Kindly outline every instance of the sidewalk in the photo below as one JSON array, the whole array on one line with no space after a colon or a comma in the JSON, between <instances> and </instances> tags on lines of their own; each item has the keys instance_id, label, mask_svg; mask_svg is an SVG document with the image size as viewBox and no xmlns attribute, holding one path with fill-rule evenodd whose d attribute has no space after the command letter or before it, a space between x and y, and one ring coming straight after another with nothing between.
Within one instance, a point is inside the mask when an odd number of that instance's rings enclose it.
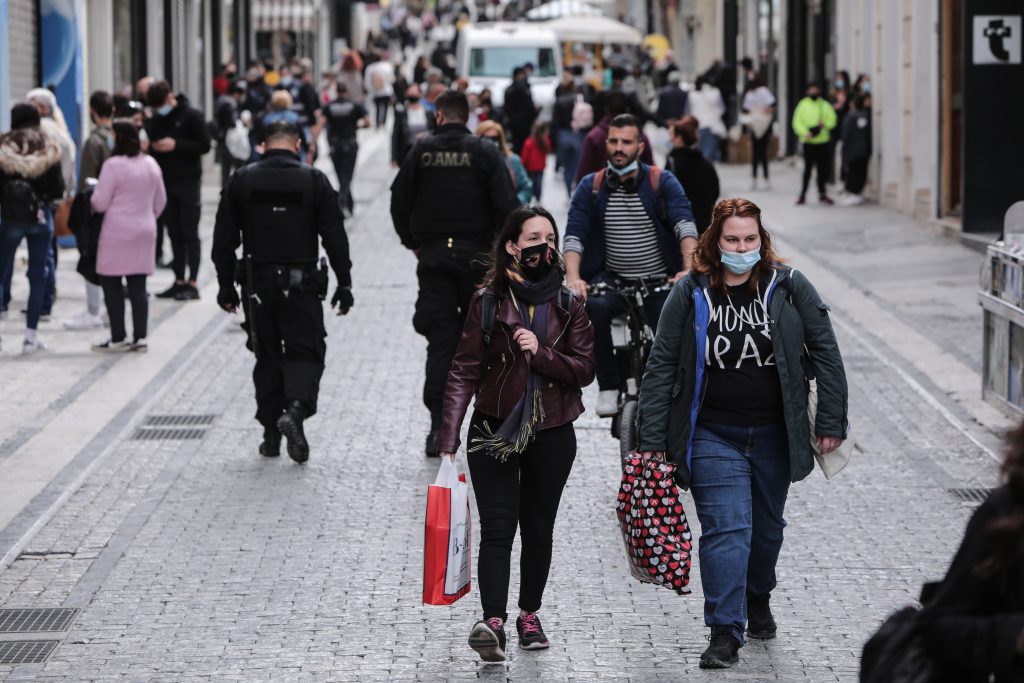
<instances>
[{"instance_id":1,"label":"sidewalk","mask_svg":"<svg viewBox=\"0 0 1024 683\"><path fill-rule=\"evenodd\" d=\"M756 196L785 256L806 273L831 305L850 383L850 410L860 448L848 469L830 483L817 472L791 489L787 510L789 524L772 602L780 628L778 639L744 646L736 668L716 673L697 669L705 644L698 562L693 563L691 596L683 597L630 579L613 509L618 479L617 447L604 421L587 412L577 423L579 450L556 525L554 562L542 612L552 649L527 653L512 647L509 663L481 666L464 642L479 611L477 590L448 609L420 605L424 496L438 465L420 450L429 418L420 400L425 343L412 330L416 259L399 245L388 220L390 167L369 145L354 188L358 212L348 227L353 256L356 307L346 318L327 318L328 354L319 414L308 425L314 452L307 467L257 457L249 356L233 320L221 315L188 342L188 355L171 362L176 371L129 396L126 417L96 427L120 426L44 518L16 539L0 531L0 553L15 548L9 567L0 566L0 608L78 608L70 629L40 637L60 642L45 663L0 667L7 680L285 681L594 680L856 682L861 645L887 613L914 600L922 582L941 577L972 508L955 491L990 488L996 482L993 429L974 420L967 379L961 394L946 394L947 370L931 363L959 363L973 373L970 347L956 357L951 346L971 339L967 256L977 253L930 238L927 230L875 207L827 209L793 207L788 189L794 173L778 167L775 192ZM202 419L190 437L147 438L146 419L172 415ZM746 193L746 169L720 168L725 195ZM565 192L549 172L545 200L564 226ZM936 288L956 305L921 307ZM874 262L919 264L893 274ZM514 561L510 608L514 608L520 570ZM944 324L962 334L960 340L939 339ZM700 528L687 494L687 511L696 536ZM886 254L882 244L900 244L900 259ZM21 450L18 459L44 458L42 451ZM584 391L585 406L595 405L596 388ZM37 356L24 364L38 370L46 359ZM73 408L83 400L55 398ZM928 342L916 354L903 347Z\"/></svg>"}]
</instances>

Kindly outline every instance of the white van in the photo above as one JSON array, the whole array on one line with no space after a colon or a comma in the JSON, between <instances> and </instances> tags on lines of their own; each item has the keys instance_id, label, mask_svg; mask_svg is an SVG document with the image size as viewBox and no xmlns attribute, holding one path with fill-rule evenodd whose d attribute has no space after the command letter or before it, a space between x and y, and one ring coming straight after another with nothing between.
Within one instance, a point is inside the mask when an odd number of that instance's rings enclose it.
<instances>
[{"instance_id":1,"label":"white van","mask_svg":"<svg viewBox=\"0 0 1024 683\"><path fill-rule=\"evenodd\" d=\"M534 65L534 73L530 80L534 102L545 110L543 116L548 119L555 97L555 90L560 80L561 69L560 46L556 35L550 30L528 23L502 23L468 25L461 30L458 43L458 74L468 78L470 92L479 92L486 88L491 91L493 106L503 106L504 91L511 84L513 68L529 63Z\"/></svg>"}]
</instances>

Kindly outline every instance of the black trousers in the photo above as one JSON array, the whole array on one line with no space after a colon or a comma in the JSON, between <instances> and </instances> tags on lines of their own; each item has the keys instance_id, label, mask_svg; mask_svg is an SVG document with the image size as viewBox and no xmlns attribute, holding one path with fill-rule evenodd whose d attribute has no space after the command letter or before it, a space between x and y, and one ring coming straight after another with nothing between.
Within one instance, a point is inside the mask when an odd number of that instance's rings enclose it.
<instances>
[{"instance_id":1,"label":"black trousers","mask_svg":"<svg viewBox=\"0 0 1024 683\"><path fill-rule=\"evenodd\" d=\"M393 98L389 95L374 97L373 100L375 107L375 119L376 127L380 128L385 126L387 115L392 99Z\"/></svg>"},{"instance_id":2,"label":"black trousers","mask_svg":"<svg viewBox=\"0 0 1024 683\"><path fill-rule=\"evenodd\" d=\"M763 168L763 174L766 181L769 177L768 152L769 144L772 134L770 126L761 137L758 137L751 131L752 149L752 175L756 181L759 163Z\"/></svg>"},{"instance_id":3,"label":"black trousers","mask_svg":"<svg viewBox=\"0 0 1024 683\"><path fill-rule=\"evenodd\" d=\"M511 455L504 464L485 452L470 453L468 462L480 518L480 543L478 559L478 581L484 618L499 617L506 621L510 576L511 553L517 526L520 531L522 546L520 562L521 583L518 606L529 613L540 609L551 563L553 531L561 496L576 455L576 437L572 422L557 427L537 432L534 440L521 455ZM469 429L469 447L474 446L485 420L494 431L502 421L474 412Z\"/></svg>"},{"instance_id":4,"label":"black trousers","mask_svg":"<svg viewBox=\"0 0 1024 683\"><path fill-rule=\"evenodd\" d=\"M484 273L478 257L487 252L487 244L465 242L455 239L449 248L445 240L425 244L420 252L417 270L419 289L413 320L414 330L428 339L423 400L431 415L432 430L440 427L444 392L452 359L457 349L468 310L470 299Z\"/></svg>"},{"instance_id":5,"label":"black trousers","mask_svg":"<svg viewBox=\"0 0 1024 683\"><path fill-rule=\"evenodd\" d=\"M351 192L351 185L353 181L359 146L355 138L344 140L332 141L331 159L335 169L339 184L338 194L340 208L347 209L351 212L354 208L354 202Z\"/></svg>"},{"instance_id":6,"label":"black trousers","mask_svg":"<svg viewBox=\"0 0 1024 683\"><path fill-rule=\"evenodd\" d=\"M195 281L198 276L201 248L199 233L199 225L201 213L200 201L168 194L166 206L158 222L165 224L171 244L173 257L172 268L177 280L185 280L187 265L189 281Z\"/></svg>"},{"instance_id":7,"label":"black trousers","mask_svg":"<svg viewBox=\"0 0 1024 683\"><path fill-rule=\"evenodd\" d=\"M816 178L819 195L824 196L828 193L826 186L829 173L829 164L831 157L829 143L813 144L804 142L803 147L804 165L802 185L800 196L805 196L810 182L812 171L816 171Z\"/></svg>"},{"instance_id":8,"label":"black trousers","mask_svg":"<svg viewBox=\"0 0 1024 683\"><path fill-rule=\"evenodd\" d=\"M261 301L256 308L255 321L247 320L247 324L255 326L258 346L253 377L257 406L256 419L265 427L273 427L287 405L292 401L301 401L310 416L316 413L320 379L323 373L326 349L322 302L315 293L292 292L286 298L279 287L258 287L257 292Z\"/></svg>"},{"instance_id":9,"label":"black trousers","mask_svg":"<svg viewBox=\"0 0 1024 683\"><path fill-rule=\"evenodd\" d=\"M859 195L863 190L866 184L869 158L865 158L846 162L845 168L845 177L844 182L845 188L848 193Z\"/></svg>"},{"instance_id":10,"label":"black trousers","mask_svg":"<svg viewBox=\"0 0 1024 683\"><path fill-rule=\"evenodd\" d=\"M112 341L119 342L126 340L124 291L122 280L127 282L128 297L131 303L134 340L144 339L147 335L148 319L148 302L146 290L146 274L123 276L99 276L109 320Z\"/></svg>"}]
</instances>

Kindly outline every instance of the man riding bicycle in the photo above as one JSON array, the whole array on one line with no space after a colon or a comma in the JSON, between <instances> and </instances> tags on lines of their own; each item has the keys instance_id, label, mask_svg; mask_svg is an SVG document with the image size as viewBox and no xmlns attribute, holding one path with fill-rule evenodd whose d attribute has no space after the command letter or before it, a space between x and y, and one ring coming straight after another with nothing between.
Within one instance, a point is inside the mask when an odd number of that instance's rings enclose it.
<instances>
[{"instance_id":1,"label":"man riding bicycle","mask_svg":"<svg viewBox=\"0 0 1024 683\"><path fill-rule=\"evenodd\" d=\"M612 119L606 143L608 160L607 167L582 179L573 195L563 248L567 275L566 285L586 301L586 310L594 327L597 377L600 392L596 413L603 417L615 416L618 408L619 374L614 355L611 329L612 319L626 310L626 300L613 294L587 298L588 284L626 280L680 280L688 271L698 235L690 203L681 185L671 172L638 162L643 148L639 119L629 114L622 114ZM650 293L645 300L645 313L653 330L656 326L668 291Z\"/></svg>"}]
</instances>

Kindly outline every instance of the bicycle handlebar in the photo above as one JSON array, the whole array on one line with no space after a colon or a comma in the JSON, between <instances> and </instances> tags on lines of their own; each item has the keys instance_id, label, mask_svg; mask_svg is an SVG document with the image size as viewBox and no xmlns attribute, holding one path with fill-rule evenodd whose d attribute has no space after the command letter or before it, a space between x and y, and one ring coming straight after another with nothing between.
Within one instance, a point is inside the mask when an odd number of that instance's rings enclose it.
<instances>
[{"instance_id":1,"label":"bicycle handlebar","mask_svg":"<svg viewBox=\"0 0 1024 683\"><path fill-rule=\"evenodd\" d=\"M667 278L653 278L651 279L631 279L625 280L621 283L614 283L602 282L588 285L587 290L590 294L599 295L610 292L628 296L638 292L642 295L665 292L669 291L674 284Z\"/></svg>"}]
</instances>

